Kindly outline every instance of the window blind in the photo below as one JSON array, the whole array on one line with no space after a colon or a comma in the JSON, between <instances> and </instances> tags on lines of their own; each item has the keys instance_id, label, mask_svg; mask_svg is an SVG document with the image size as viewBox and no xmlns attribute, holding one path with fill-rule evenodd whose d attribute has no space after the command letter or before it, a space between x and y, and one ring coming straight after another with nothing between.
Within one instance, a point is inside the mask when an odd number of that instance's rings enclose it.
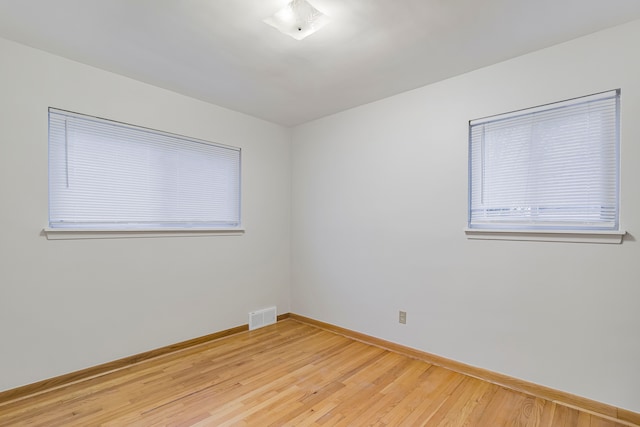
<instances>
[{"instance_id":1,"label":"window blind","mask_svg":"<svg viewBox=\"0 0 640 427\"><path fill-rule=\"evenodd\" d=\"M616 230L619 226L618 218L619 192L619 90L598 94L470 122L469 163L469 228L511 229Z\"/></svg>"},{"instance_id":2,"label":"window blind","mask_svg":"<svg viewBox=\"0 0 640 427\"><path fill-rule=\"evenodd\" d=\"M51 108L49 112L49 224L50 228L137 229L174 228L231 228L240 226L240 149Z\"/></svg>"}]
</instances>

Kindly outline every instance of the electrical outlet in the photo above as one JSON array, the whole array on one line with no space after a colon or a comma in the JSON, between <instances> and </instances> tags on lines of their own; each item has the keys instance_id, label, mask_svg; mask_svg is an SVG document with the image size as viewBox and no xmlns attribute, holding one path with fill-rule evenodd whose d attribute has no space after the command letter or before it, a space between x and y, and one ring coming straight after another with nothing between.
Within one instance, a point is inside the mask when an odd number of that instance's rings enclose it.
<instances>
[{"instance_id":1,"label":"electrical outlet","mask_svg":"<svg viewBox=\"0 0 640 427\"><path fill-rule=\"evenodd\" d=\"M404 311L399 311L399 323L404 324L406 324L406 319L407 313Z\"/></svg>"}]
</instances>

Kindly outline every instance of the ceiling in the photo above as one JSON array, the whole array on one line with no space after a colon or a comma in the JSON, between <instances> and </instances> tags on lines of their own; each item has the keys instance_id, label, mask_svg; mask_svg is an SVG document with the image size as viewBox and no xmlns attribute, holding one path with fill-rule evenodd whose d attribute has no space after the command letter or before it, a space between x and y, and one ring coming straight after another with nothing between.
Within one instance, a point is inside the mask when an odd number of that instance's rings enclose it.
<instances>
[{"instance_id":1,"label":"ceiling","mask_svg":"<svg viewBox=\"0 0 640 427\"><path fill-rule=\"evenodd\" d=\"M331 17L333 22L300 42L261 22L287 4L285 0L0 0L0 36L18 42L282 125L292 126L428 84L625 22L640 18L640 0L308 0L312 5Z\"/></svg>"}]
</instances>

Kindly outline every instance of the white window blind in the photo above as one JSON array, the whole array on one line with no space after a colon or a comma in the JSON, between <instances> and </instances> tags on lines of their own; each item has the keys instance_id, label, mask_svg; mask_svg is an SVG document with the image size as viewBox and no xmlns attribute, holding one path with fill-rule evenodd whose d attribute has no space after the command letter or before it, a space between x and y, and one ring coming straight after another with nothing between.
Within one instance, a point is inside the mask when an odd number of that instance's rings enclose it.
<instances>
[{"instance_id":1,"label":"white window blind","mask_svg":"<svg viewBox=\"0 0 640 427\"><path fill-rule=\"evenodd\" d=\"M555 230L617 230L619 226L618 216L619 196L619 90L616 90L470 122L469 185L469 228L528 230L544 229Z\"/></svg>"},{"instance_id":2,"label":"white window blind","mask_svg":"<svg viewBox=\"0 0 640 427\"><path fill-rule=\"evenodd\" d=\"M64 111L50 108L49 116L49 227L54 228L108 229L232 228L240 226L240 149Z\"/></svg>"}]
</instances>

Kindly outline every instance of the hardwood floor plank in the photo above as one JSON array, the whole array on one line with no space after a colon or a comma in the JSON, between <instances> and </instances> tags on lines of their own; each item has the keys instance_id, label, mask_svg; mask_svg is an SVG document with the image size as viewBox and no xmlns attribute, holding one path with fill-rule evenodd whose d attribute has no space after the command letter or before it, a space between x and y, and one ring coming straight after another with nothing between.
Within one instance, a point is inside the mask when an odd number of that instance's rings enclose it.
<instances>
[{"instance_id":1,"label":"hardwood floor plank","mask_svg":"<svg viewBox=\"0 0 640 427\"><path fill-rule=\"evenodd\" d=\"M403 426L444 426L603 427L623 427L628 425L614 422L454 372L450 370L292 320L285 320L274 325L209 342L158 357L103 375L0 405L0 426L184 426Z\"/></svg>"},{"instance_id":2,"label":"hardwood floor plank","mask_svg":"<svg viewBox=\"0 0 640 427\"><path fill-rule=\"evenodd\" d=\"M467 418L462 425L465 427L469 427L481 425L479 422L479 420L483 415L487 408L491 401L492 402L495 395L500 388L499 386L493 384L489 384L489 386L484 394L480 398L475 406Z\"/></svg>"},{"instance_id":3,"label":"hardwood floor plank","mask_svg":"<svg viewBox=\"0 0 640 427\"><path fill-rule=\"evenodd\" d=\"M541 427L552 427L553 419L555 415L555 411L558 405L555 402L545 401L545 404L542 415L539 425Z\"/></svg>"},{"instance_id":4,"label":"hardwood floor plank","mask_svg":"<svg viewBox=\"0 0 640 427\"><path fill-rule=\"evenodd\" d=\"M512 425L519 427L532 427L539 426L543 418L544 409L547 402L542 399L531 396L526 396L521 405L516 410Z\"/></svg>"},{"instance_id":5,"label":"hardwood floor plank","mask_svg":"<svg viewBox=\"0 0 640 427\"><path fill-rule=\"evenodd\" d=\"M508 425L509 415L510 417L509 406L509 401L512 396L513 392L499 386L492 398L485 408L478 420L478 426L491 425L496 427Z\"/></svg>"},{"instance_id":6,"label":"hardwood floor plank","mask_svg":"<svg viewBox=\"0 0 640 427\"><path fill-rule=\"evenodd\" d=\"M388 422L385 418L398 408L402 408L404 402L412 391L416 389L419 379L432 366L415 360L410 360L398 374L390 384L380 390L377 402L370 406L368 411L370 415L368 419L363 419L363 423L368 425L380 424L385 426Z\"/></svg>"},{"instance_id":7,"label":"hardwood floor plank","mask_svg":"<svg viewBox=\"0 0 640 427\"><path fill-rule=\"evenodd\" d=\"M466 377L439 367L434 366L429 370L432 371L426 383L421 383L420 392L416 397L419 399L414 410L403 417L397 417L394 422L401 423L405 422L409 425L427 425L431 419L444 404Z\"/></svg>"},{"instance_id":8,"label":"hardwood floor plank","mask_svg":"<svg viewBox=\"0 0 640 427\"><path fill-rule=\"evenodd\" d=\"M569 408L565 406L558 406L556 409L552 425L555 427L577 427L578 419L578 411L572 408Z\"/></svg>"}]
</instances>

